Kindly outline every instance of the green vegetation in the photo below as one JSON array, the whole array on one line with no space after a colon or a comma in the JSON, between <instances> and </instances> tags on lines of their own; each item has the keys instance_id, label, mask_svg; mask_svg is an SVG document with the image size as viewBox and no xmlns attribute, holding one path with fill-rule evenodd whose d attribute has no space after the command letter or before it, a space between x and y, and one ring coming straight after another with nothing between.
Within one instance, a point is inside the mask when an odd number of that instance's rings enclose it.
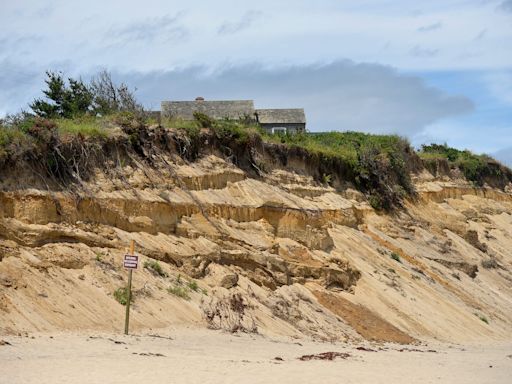
<instances>
[{"instance_id":1,"label":"green vegetation","mask_svg":"<svg viewBox=\"0 0 512 384\"><path fill-rule=\"evenodd\" d=\"M55 120L56 126L57 124L59 134L64 135L81 135L85 137L97 137L104 138L108 136L108 132L106 128L106 123L105 119L94 117L80 117L82 118L68 119L61 119Z\"/></svg>"},{"instance_id":2,"label":"green vegetation","mask_svg":"<svg viewBox=\"0 0 512 384\"><path fill-rule=\"evenodd\" d=\"M320 154L327 157L341 158L354 167L358 167L361 154L366 150L375 148L381 153L387 155L396 154L409 145L403 138L395 135L375 135L356 132L329 132L325 133L313 133L272 135L268 134L264 134L265 140L268 141L296 146L306 149L310 152Z\"/></svg>"},{"instance_id":3,"label":"green vegetation","mask_svg":"<svg viewBox=\"0 0 512 384\"><path fill-rule=\"evenodd\" d=\"M390 256L391 258L392 259L400 263L402 262L400 257L398 253L392 252Z\"/></svg>"},{"instance_id":4,"label":"green vegetation","mask_svg":"<svg viewBox=\"0 0 512 384\"><path fill-rule=\"evenodd\" d=\"M46 71L47 78L45 81L47 88L42 91L45 96L43 99L36 99L29 105L36 116L53 119L54 118L73 118L88 115L96 116L98 114L104 115L113 113L119 111L134 111L141 112L142 108L136 101L134 95L125 84L116 85L107 71L100 72L90 83L86 83L81 79L77 79L69 78L65 80L63 74L58 72Z\"/></svg>"},{"instance_id":5,"label":"green vegetation","mask_svg":"<svg viewBox=\"0 0 512 384\"><path fill-rule=\"evenodd\" d=\"M176 286L170 286L167 290L168 290L168 292L174 295L186 300L190 300L190 296L189 294L190 290L186 287Z\"/></svg>"},{"instance_id":6,"label":"green vegetation","mask_svg":"<svg viewBox=\"0 0 512 384\"><path fill-rule=\"evenodd\" d=\"M414 153L408 142L404 139L395 135L374 135L356 132L330 132L326 133L311 133L272 135L264 133L262 135L264 141L286 145L290 150L297 149L305 150L309 154L311 163L318 163L322 183L333 184L335 175L340 179L354 182L359 189L368 195L368 201L374 208L387 210L400 205L404 197L414 195L414 190L410 177L410 173L414 166Z\"/></svg>"},{"instance_id":7,"label":"green vegetation","mask_svg":"<svg viewBox=\"0 0 512 384\"><path fill-rule=\"evenodd\" d=\"M199 289L199 287L196 281L192 280L187 283L187 287L191 290L197 292Z\"/></svg>"},{"instance_id":8,"label":"green vegetation","mask_svg":"<svg viewBox=\"0 0 512 384\"><path fill-rule=\"evenodd\" d=\"M114 294L114 297L120 304L125 305L127 304L128 300L128 290L126 287L122 287L115 290L113 296ZM131 296L131 300L129 301L133 302L134 301L133 296L132 294Z\"/></svg>"},{"instance_id":9,"label":"green vegetation","mask_svg":"<svg viewBox=\"0 0 512 384\"><path fill-rule=\"evenodd\" d=\"M160 155L159 151L177 151L185 159L193 161L199 157L206 143L246 171L261 175L267 172L268 165L273 163L287 166L289 160L298 159L304 162L317 182L337 188L351 184L366 195L369 203L377 210L389 210L401 206L404 199L414 197L415 191L410 176L412 171L420 171L424 166L436 173L441 162L446 170L457 168L470 180L481 186L486 182L494 186L505 187L512 178L512 172L487 156L450 148L446 145L425 145L417 155L406 140L396 135L376 135L354 132L303 133L299 134L268 134L248 117L239 121L227 119L215 120L201 113L195 113L193 122L176 119L163 121L149 133L148 125L158 123L154 118L149 118L126 85L116 85L108 72L102 72L88 83L78 79L65 79L61 73L48 72L43 99L37 99L30 105L32 112L23 112L0 119L0 164L14 163L19 159L28 159L39 167L38 172L50 177L64 187L75 181L81 182L91 174L93 164L106 164L112 147L117 145L117 164L128 163L134 154L151 163ZM114 127L123 134L114 136Z\"/></svg>"},{"instance_id":10,"label":"green vegetation","mask_svg":"<svg viewBox=\"0 0 512 384\"><path fill-rule=\"evenodd\" d=\"M322 183L325 184L330 185L332 181L332 175L328 174L325 174L325 172L322 176Z\"/></svg>"},{"instance_id":11,"label":"green vegetation","mask_svg":"<svg viewBox=\"0 0 512 384\"><path fill-rule=\"evenodd\" d=\"M477 155L467 150L462 151L449 147L445 144L441 145L437 144L423 145L421 150L418 154L427 164L441 160L446 160L451 168L457 168L461 170L467 180L472 181L479 185L482 185L486 176L500 177L502 170L497 164L495 160L485 154L481 155Z\"/></svg>"},{"instance_id":12,"label":"green vegetation","mask_svg":"<svg viewBox=\"0 0 512 384\"><path fill-rule=\"evenodd\" d=\"M144 268L149 270L153 273L162 277L168 277L168 274L164 271L162 267L158 262L159 261L151 260L146 260L143 265Z\"/></svg>"},{"instance_id":13,"label":"green vegetation","mask_svg":"<svg viewBox=\"0 0 512 384\"><path fill-rule=\"evenodd\" d=\"M482 314L474 313L475 315L476 316L483 322L487 324L489 324L489 322L487 318L483 315Z\"/></svg>"}]
</instances>

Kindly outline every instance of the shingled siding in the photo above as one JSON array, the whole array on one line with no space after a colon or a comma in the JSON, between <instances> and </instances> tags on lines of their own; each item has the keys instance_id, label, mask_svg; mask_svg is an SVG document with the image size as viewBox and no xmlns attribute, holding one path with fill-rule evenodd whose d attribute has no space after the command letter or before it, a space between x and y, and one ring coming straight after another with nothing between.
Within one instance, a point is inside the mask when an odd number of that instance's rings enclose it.
<instances>
[{"instance_id":1,"label":"shingled siding","mask_svg":"<svg viewBox=\"0 0 512 384\"><path fill-rule=\"evenodd\" d=\"M304 110L298 108L296 109L260 109L256 110L257 121L259 122L260 126L270 133L275 133L275 131L285 128L287 133L296 133L305 131L306 122Z\"/></svg>"},{"instance_id":2,"label":"shingled siding","mask_svg":"<svg viewBox=\"0 0 512 384\"><path fill-rule=\"evenodd\" d=\"M161 112L163 118L180 118L186 120L193 120L194 118L193 114L196 112L204 113L214 119L221 119L225 118L236 119L244 118L247 116L251 118L254 116L254 102L250 100L216 101L163 101L161 104Z\"/></svg>"},{"instance_id":3,"label":"shingled siding","mask_svg":"<svg viewBox=\"0 0 512 384\"><path fill-rule=\"evenodd\" d=\"M260 123L260 126L264 129L269 133L275 133L272 129L286 128L286 132L289 133L294 133L305 132L305 124L303 123L292 124L288 123Z\"/></svg>"}]
</instances>

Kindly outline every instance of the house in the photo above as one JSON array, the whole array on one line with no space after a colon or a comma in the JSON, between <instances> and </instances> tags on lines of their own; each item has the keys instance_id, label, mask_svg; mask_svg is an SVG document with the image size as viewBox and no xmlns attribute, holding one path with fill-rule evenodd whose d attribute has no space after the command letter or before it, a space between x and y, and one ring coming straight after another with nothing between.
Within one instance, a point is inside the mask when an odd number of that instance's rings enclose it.
<instances>
[{"instance_id":1,"label":"house","mask_svg":"<svg viewBox=\"0 0 512 384\"><path fill-rule=\"evenodd\" d=\"M305 132L306 121L305 116L304 109L254 109L254 100L216 100L208 101L201 97L197 97L194 101L162 101L161 106L161 117L165 119L173 118L177 118L185 120L194 120L194 113L199 112L209 116L214 119L254 120L256 122L269 133L292 133Z\"/></svg>"},{"instance_id":2,"label":"house","mask_svg":"<svg viewBox=\"0 0 512 384\"><path fill-rule=\"evenodd\" d=\"M255 112L257 122L269 133L296 133L305 132L306 121L305 116L304 109L257 109Z\"/></svg>"},{"instance_id":3,"label":"house","mask_svg":"<svg viewBox=\"0 0 512 384\"><path fill-rule=\"evenodd\" d=\"M236 120L248 118L254 118L255 108L253 100L224 100L206 101L203 97L198 97L193 101L163 101L161 104L161 114L162 118L177 118L185 120L194 120L194 112L200 112L214 119L222 119L226 118Z\"/></svg>"}]
</instances>

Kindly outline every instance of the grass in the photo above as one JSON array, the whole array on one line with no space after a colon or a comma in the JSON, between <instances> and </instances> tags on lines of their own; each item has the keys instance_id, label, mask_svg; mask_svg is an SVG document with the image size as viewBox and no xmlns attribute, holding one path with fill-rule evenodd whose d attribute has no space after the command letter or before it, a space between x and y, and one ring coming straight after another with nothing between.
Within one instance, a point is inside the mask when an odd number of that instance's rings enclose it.
<instances>
[{"instance_id":1,"label":"grass","mask_svg":"<svg viewBox=\"0 0 512 384\"><path fill-rule=\"evenodd\" d=\"M0 124L0 159L5 157L9 157L12 153L16 152L18 147L26 147L30 146L30 140L27 134L23 131L15 127L7 127Z\"/></svg>"},{"instance_id":2,"label":"grass","mask_svg":"<svg viewBox=\"0 0 512 384\"><path fill-rule=\"evenodd\" d=\"M187 287L191 290L197 292L199 289L199 287L196 281L192 280L187 283Z\"/></svg>"},{"instance_id":3,"label":"grass","mask_svg":"<svg viewBox=\"0 0 512 384\"><path fill-rule=\"evenodd\" d=\"M167 289L169 293L170 293L185 300L190 300L189 289L188 287L175 286L171 286Z\"/></svg>"},{"instance_id":4,"label":"grass","mask_svg":"<svg viewBox=\"0 0 512 384\"><path fill-rule=\"evenodd\" d=\"M489 176L500 177L502 172L501 168L496 166L496 161L489 156L484 154L480 155L475 154L468 150L459 150L449 147L445 144L433 144L429 145L423 145L421 149L417 154L428 163L429 162L440 160L446 160L451 168L457 168L461 170L467 180L475 182L479 185L483 185L483 176Z\"/></svg>"},{"instance_id":5,"label":"grass","mask_svg":"<svg viewBox=\"0 0 512 384\"><path fill-rule=\"evenodd\" d=\"M402 263L400 256L397 253L393 252L392 252L390 256L391 258L392 259L400 263Z\"/></svg>"},{"instance_id":6,"label":"grass","mask_svg":"<svg viewBox=\"0 0 512 384\"><path fill-rule=\"evenodd\" d=\"M403 199L416 196L410 173L414 170L420 170L422 163L406 139L395 135L375 135L357 132L340 132L281 134L268 134L252 121L213 120L203 114L196 114L196 120L165 119L161 123L163 127L176 129L184 135L175 139L181 155L191 161L200 156L204 141L200 140L201 130L208 129L214 137L210 145L226 150L237 164L250 164L260 172L265 172L265 164L248 154L263 142L267 144L264 150L286 165L286 159L296 155L307 162L318 182L335 188L351 183L366 196L370 205L378 210L390 210L401 206ZM149 120L130 112L120 112L103 117L83 116L78 118L49 120L24 114L0 122L0 160L22 158L26 152L41 153L41 157L54 150L54 143L64 137L107 138L112 126L127 127L131 145L135 148L140 145L138 129L146 127ZM467 179L481 185L492 176L499 176L500 172L505 172L504 180L512 179L512 174L484 155L475 155L468 151L461 151L442 145L424 145L419 154L425 164L435 164L438 159L445 159L452 166L462 170ZM63 164L47 164L48 172L68 181L76 171L63 169L71 162L64 158ZM78 138L77 143L69 145L67 157L81 158L80 146L84 146L85 141ZM55 162L61 159L54 154L47 161ZM83 160L79 167L88 165L87 160Z\"/></svg>"},{"instance_id":7,"label":"grass","mask_svg":"<svg viewBox=\"0 0 512 384\"><path fill-rule=\"evenodd\" d=\"M487 324L489 324L489 322L487 318L483 315L482 314L474 313L475 315L476 316L483 322Z\"/></svg>"},{"instance_id":8,"label":"grass","mask_svg":"<svg viewBox=\"0 0 512 384\"><path fill-rule=\"evenodd\" d=\"M162 277L168 277L168 275L163 269L161 265L155 260L146 260L143 265L144 268L149 270L154 273Z\"/></svg>"},{"instance_id":9,"label":"grass","mask_svg":"<svg viewBox=\"0 0 512 384\"><path fill-rule=\"evenodd\" d=\"M55 120L58 129L59 135L81 135L85 137L91 137L104 138L108 136L108 131L106 128L107 121L103 118L95 117L81 117L83 118L69 119L59 119Z\"/></svg>"},{"instance_id":10,"label":"grass","mask_svg":"<svg viewBox=\"0 0 512 384\"><path fill-rule=\"evenodd\" d=\"M113 294L115 299L121 304L124 305L126 305L128 301L128 290L126 287L122 287L115 290ZM133 294L131 297L131 302L133 302Z\"/></svg>"}]
</instances>

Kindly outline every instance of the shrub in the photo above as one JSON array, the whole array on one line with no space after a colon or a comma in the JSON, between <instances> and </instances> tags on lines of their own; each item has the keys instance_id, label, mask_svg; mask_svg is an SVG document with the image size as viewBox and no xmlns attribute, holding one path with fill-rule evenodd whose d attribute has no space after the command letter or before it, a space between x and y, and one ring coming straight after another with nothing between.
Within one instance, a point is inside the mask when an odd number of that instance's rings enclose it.
<instances>
[{"instance_id":1,"label":"shrub","mask_svg":"<svg viewBox=\"0 0 512 384\"><path fill-rule=\"evenodd\" d=\"M85 137L107 137L108 134L102 123L103 123L101 119L94 117L80 117L82 118L68 119L59 119L55 121L57 125L59 134L81 135Z\"/></svg>"},{"instance_id":2,"label":"shrub","mask_svg":"<svg viewBox=\"0 0 512 384\"><path fill-rule=\"evenodd\" d=\"M493 257L489 258L491 259L483 260L481 263L482 267L488 269L494 269L499 267L499 265L495 258Z\"/></svg>"},{"instance_id":3,"label":"shrub","mask_svg":"<svg viewBox=\"0 0 512 384\"><path fill-rule=\"evenodd\" d=\"M197 292L199 289L199 287L196 281L192 280L188 282L187 285L190 290Z\"/></svg>"},{"instance_id":4,"label":"shrub","mask_svg":"<svg viewBox=\"0 0 512 384\"><path fill-rule=\"evenodd\" d=\"M168 292L174 295L186 300L190 300L189 289L186 287L174 286L170 286L167 290L168 290Z\"/></svg>"},{"instance_id":5,"label":"shrub","mask_svg":"<svg viewBox=\"0 0 512 384\"><path fill-rule=\"evenodd\" d=\"M358 188L369 196L369 202L374 208L387 210L400 205L405 196L413 196L415 192L410 176L410 172L414 167L414 160L415 154L407 141L399 136L391 135L373 135L355 132L330 132L328 133L310 133L288 134L279 136L261 133L264 140L270 142L286 144L290 149L301 148L307 151L312 160L319 163L319 169L320 181L326 182L323 175L334 169L341 176L354 182Z\"/></svg>"},{"instance_id":6,"label":"shrub","mask_svg":"<svg viewBox=\"0 0 512 384\"><path fill-rule=\"evenodd\" d=\"M398 254L394 252L392 252L390 256L391 258L392 259L400 263L401 263L401 259L399 255L400 254Z\"/></svg>"},{"instance_id":7,"label":"shrub","mask_svg":"<svg viewBox=\"0 0 512 384\"><path fill-rule=\"evenodd\" d=\"M325 174L325 172L322 176L322 183L325 184L330 185L332 181L332 175L330 174Z\"/></svg>"},{"instance_id":8,"label":"shrub","mask_svg":"<svg viewBox=\"0 0 512 384\"><path fill-rule=\"evenodd\" d=\"M62 73L47 71L46 73L47 77L46 81L47 89L43 91L46 99L36 99L29 106L37 116L48 118L62 117L69 118L81 115L87 113L91 106L93 99L93 95L90 89L81 79L77 80L68 77L67 85Z\"/></svg>"},{"instance_id":9,"label":"shrub","mask_svg":"<svg viewBox=\"0 0 512 384\"><path fill-rule=\"evenodd\" d=\"M105 115L120 111L129 111L138 115L143 113L143 109L142 105L138 103L133 93L126 84L122 83L119 85L115 84L110 73L104 69L96 75L91 81L89 88L93 96L92 103L92 107L95 113L99 113Z\"/></svg>"},{"instance_id":10,"label":"shrub","mask_svg":"<svg viewBox=\"0 0 512 384\"><path fill-rule=\"evenodd\" d=\"M126 287L122 287L115 290L113 296L114 294L114 297L120 304L125 305L127 304L128 300L128 290ZM131 296L131 300L129 301L133 302L134 300L134 298L132 294Z\"/></svg>"},{"instance_id":11,"label":"shrub","mask_svg":"<svg viewBox=\"0 0 512 384\"><path fill-rule=\"evenodd\" d=\"M475 154L468 150L459 150L447 146L447 144L432 144L428 145L423 145L419 153L419 157L427 161L445 158L451 168L458 168L464 175L467 180L471 181L480 186L484 184L486 181L494 178L506 183L510 182L510 176L505 175L506 172L502 166L489 156L484 154L480 155Z\"/></svg>"},{"instance_id":12,"label":"shrub","mask_svg":"<svg viewBox=\"0 0 512 384\"><path fill-rule=\"evenodd\" d=\"M200 127L205 128L211 128L214 126L215 122L212 118L205 114L200 112L195 112L194 111L193 116L195 120L199 125Z\"/></svg>"},{"instance_id":13,"label":"shrub","mask_svg":"<svg viewBox=\"0 0 512 384\"><path fill-rule=\"evenodd\" d=\"M168 275L162 268L158 261L152 260L146 260L143 265L144 268L147 269L154 274L163 277L168 277Z\"/></svg>"},{"instance_id":14,"label":"shrub","mask_svg":"<svg viewBox=\"0 0 512 384\"><path fill-rule=\"evenodd\" d=\"M475 317L476 316L483 322L487 324L489 324L489 322L487 318L483 315L481 314L475 313Z\"/></svg>"}]
</instances>

